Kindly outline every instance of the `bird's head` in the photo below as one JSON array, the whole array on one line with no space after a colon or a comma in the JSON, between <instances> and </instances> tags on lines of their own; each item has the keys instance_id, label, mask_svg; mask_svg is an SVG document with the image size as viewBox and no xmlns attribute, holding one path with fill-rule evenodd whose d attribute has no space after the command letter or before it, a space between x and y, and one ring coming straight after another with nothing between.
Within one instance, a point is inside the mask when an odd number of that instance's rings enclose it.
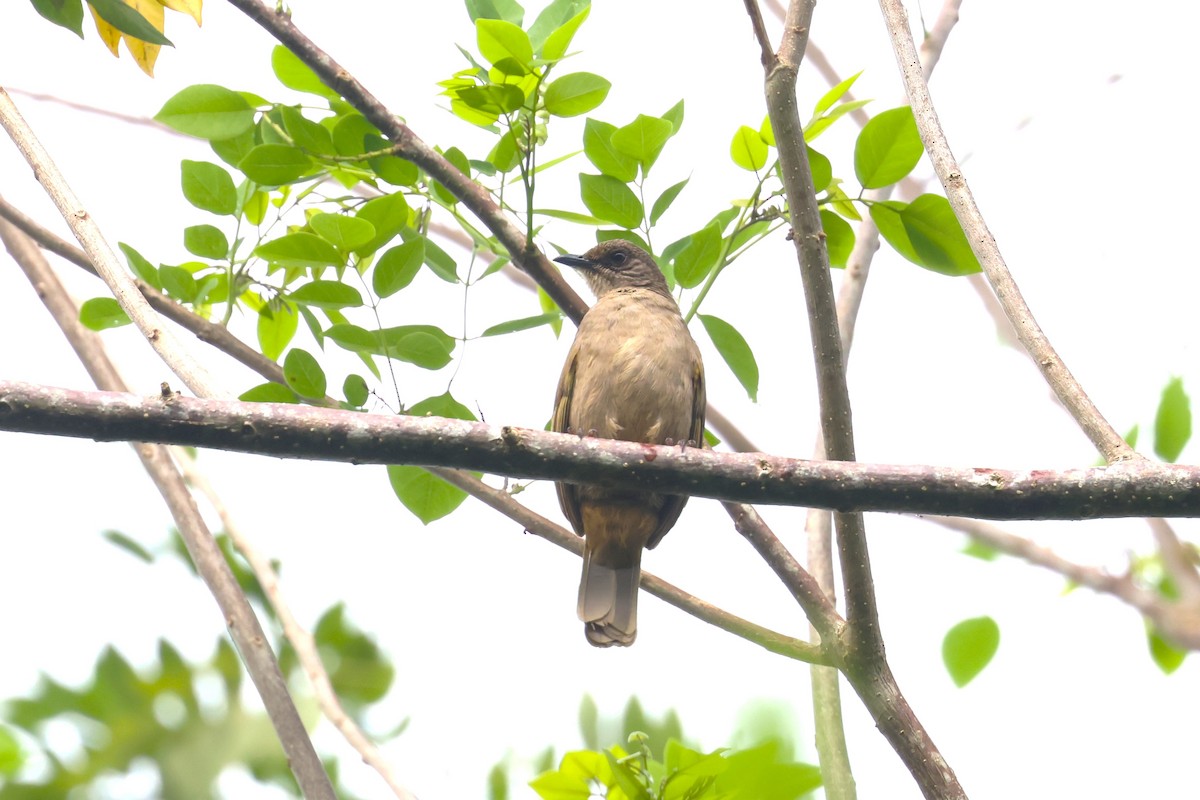
<instances>
[{"instance_id":1,"label":"bird's head","mask_svg":"<svg viewBox=\"0 0 1200 800\"><path fill-rule=\"evenodd\" d=\"M644 288L659 292L669 297L670 293L662 272L652 257L641 248L625 240L615 239L600 243L581 256L567 255L560 256L554 260L582 271L590 287L598 298L613 290L629 287Z\"/></svg>"}]
</instances>

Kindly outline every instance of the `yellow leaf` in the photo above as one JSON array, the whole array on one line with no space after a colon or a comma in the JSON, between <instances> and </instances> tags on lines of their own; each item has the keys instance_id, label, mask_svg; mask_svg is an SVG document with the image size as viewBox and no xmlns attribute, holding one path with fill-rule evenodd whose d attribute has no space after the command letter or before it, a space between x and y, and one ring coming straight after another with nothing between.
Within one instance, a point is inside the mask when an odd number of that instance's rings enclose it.
<instances>
[{"instance_id":1,"label":"yellow leaf","mask_svg":"<svg viewBox=\"0 0 1200 800\"><path fill-rule=\"evenodd\" d=\"M202 25L202 18L201 13L203 0L159 0L163 6L181 13L189 14L195 21L198 26Z\"/></svg>"},{"instance_id":2,"label":"yellow leaf","mask_svg":"<svg viewBox=\"0 0 1200 800\"><path fill-rule=\"evenodd\" d=\"M90 10L101 38L114 56L119 57L118 42L123 38L127 49L138 65L147 75L153 77L153 69L161 47L122 33L103 20L89 3ZM124 4L136 10L159 32L164 32L165 24L165 15L163 3L158 0L122 0Z\"/></svg>"},{"instance_id":3,"label":"yellow leaf","mask_svg":"<svg viewBox=\"0 0 1200 800\"><path fill-rule=\"evenodd\" d=\"M121 37L121 33L106 22L95 11L89 3L89 10L91 13L99 35L102 41L110 51L114 57L119 57L118 47Z\"/></svg>"}]
</instances>

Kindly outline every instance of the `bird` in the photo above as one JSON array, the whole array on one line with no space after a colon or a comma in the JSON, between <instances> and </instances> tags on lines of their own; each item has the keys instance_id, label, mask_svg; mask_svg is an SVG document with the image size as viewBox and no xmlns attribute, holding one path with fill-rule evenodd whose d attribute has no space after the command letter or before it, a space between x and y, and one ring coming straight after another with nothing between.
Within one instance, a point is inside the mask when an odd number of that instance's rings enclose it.
<instances>
[{"instance_id":1,"label":"bird","mask_svg":"<svg viewBox=\"0 0 1200 800\"><path fill-rule=\"evenodd\" d=\"M558 382L552 420L553 431L652 444L702 444L706 409L705 379L701 355L661 271L649 252L627 241L612 238L579 255L561 255L554 260L580 271L597 299L581 321ZM560 482L555 485L560 506L576 533L584 538L584 556L577 608L588 642L597 647L630 646L636 638L636 616L642 548L654 548L677 521L688 497Z\"/></svg>"}]
</instances>

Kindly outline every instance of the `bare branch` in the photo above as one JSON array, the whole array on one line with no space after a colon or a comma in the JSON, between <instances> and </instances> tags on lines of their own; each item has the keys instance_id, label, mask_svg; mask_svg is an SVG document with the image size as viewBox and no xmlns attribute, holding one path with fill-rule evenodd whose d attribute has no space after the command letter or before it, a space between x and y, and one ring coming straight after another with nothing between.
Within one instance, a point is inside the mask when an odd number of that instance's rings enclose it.
<instances>
[{"instance_id":1,"label":"bare branch","mask_svg":"<svg viewBox=\"0 0 1200 800\"><path fill-rule=\"evenodd\" d=\"M133 447L165 500L200 577L215 598L235 644L262 699L298 783L307 798L314 800L334 800L333 788L287 690L286 684L262 629L165 447L138 443ZM105 352L98 336L78 323L78 310L34 243L8 223L0 219L0 238L24 271L98 387L125 392L125 384Z\"/></svg>"},{"instance_id":2,"label":"bare branch","mask_svg":"<svg viewBox=\"0 0 1200 800\"><path fill-rule=\"evenodd\" d=\"M1141 459L1102 415L1063 362L1036 321L1020 292L976 203L963 174L950 149L930 96L909 27L908 17L901 0L879 0L921 137L939 179L973 250L1024 347L1038 365L1046 380L1085 433L1109 462Z\"/></svg>"},{"instance_id":3,"label":"bare branch","mask_svg":"<svg viewBox=\"0 0 1200 800\"><path fill-rule=\"evenodd\" d=\"M138 290L133 278L118 261L93 219L77 198L6 92L0 87L0 122L32 168L37 179L43 186L118 302L161 358L196 395L208 397L224 396L204 367L194 360L173 334L161 324L161 320Z\"/></svg>"},{"instance_id":4,"label":"bare branch","mask_svg":"<svg viewBox=\"0 0 1200 800\"><path fill-rule=\"evenodd\" d=\"M316 698L325 716L342 734L352 748L360 754L364 763L376 770L399 800L415 800L415 796L401 784L391 765L365 733L342 707L320 656L313 636L298 622L282 594L278 576L267 557L260 552L243 532L206 476L187 453L174 447L175 463L191 486L205 496L220 518L223 530L246 559L277 616L287 639L293 645L299 662L313 687Z\"/></svg>"}]
</instances>

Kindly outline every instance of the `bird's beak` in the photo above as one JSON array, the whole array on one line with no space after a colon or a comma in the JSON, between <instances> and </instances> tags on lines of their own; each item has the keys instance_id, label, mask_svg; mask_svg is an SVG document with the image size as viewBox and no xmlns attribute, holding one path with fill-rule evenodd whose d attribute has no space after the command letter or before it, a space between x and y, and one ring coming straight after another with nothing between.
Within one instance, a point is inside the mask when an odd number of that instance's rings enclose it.
<instances>
[{"instance_id":1,"label":"bird's beak","mask_svg":"<svg viewBox=\"0 0 1200 800\"><path fill-rule=\"evenodd\" d=\"M563 255L552 260L575 268L588 269L595 267L594 262L580 256L570 255Z\"/></svg>"}]
</instances>

